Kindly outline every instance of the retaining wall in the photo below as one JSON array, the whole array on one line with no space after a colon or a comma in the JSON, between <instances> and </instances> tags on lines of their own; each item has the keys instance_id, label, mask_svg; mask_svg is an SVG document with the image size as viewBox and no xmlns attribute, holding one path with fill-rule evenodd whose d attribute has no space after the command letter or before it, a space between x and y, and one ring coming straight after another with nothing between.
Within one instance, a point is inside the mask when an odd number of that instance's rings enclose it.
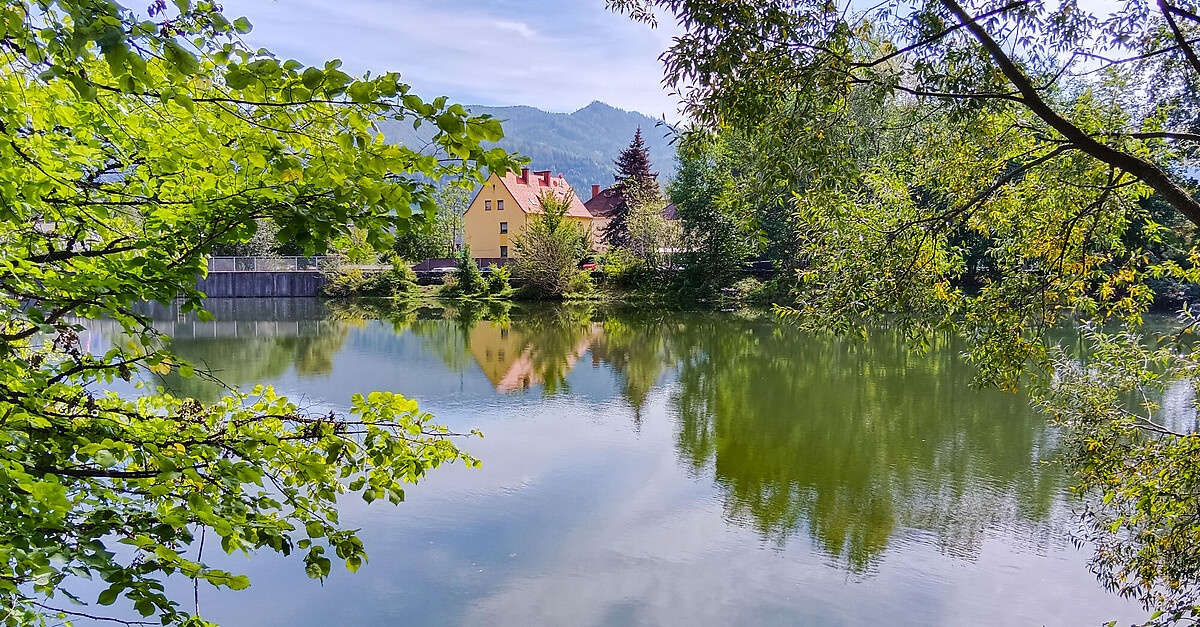
<instances>
[{"instance_id":1,"label":"retaining wall","mask_svg":"<svg viewBox=\"0 0 1200 627\"><path fill-rule=\"evenodd\" d=\"M315 271L269 272L243 271L241 272L214 272L197 280L197 289L211 298L232 298L313 297L320 295L320 291L327 281L325 275Z\"/></svg>"}]
</instances>

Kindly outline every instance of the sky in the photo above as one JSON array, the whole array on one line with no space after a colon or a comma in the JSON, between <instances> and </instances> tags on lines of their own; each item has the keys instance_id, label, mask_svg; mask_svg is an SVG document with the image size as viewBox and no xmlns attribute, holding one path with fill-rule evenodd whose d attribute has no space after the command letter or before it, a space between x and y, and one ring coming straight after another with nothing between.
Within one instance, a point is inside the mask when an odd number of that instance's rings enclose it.
<instances>
[{"instance_id":1,"label":"sky","mask_svg":"<svg viewBox=\"0 0 1200 627\"><path fill-rule=\"evenodd\" d=\"M652 117L679 118L676 101L661 84L663 69L658 57L668 47L675 32L671 23L652 28L606 10L604 0L227 0L222 3L227 17L246 16L255 27L245 39L249 44L271 50L277 56L316 65L337 57L351 73L396 71L425 99L446 95L454 102L492 106L529 105L548 111L572 112L597 99L622 109L639 111Z\"/></svg>"}]
</instances>

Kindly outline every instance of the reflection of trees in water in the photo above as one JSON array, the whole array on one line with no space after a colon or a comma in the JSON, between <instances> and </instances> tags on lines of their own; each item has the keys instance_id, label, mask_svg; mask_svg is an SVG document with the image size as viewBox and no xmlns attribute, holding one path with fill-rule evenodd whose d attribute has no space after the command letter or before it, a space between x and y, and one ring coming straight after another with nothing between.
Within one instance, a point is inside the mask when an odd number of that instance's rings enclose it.
<instances>
[{"instance_id":1,"label":"reflection of trees in water","mask_svg":"<svg viewBox=\"0 0 1200 627\"><path fill-rule=\"evenodd\" d=\"M640 425L644 406L651 390L658 384L662 376L675 361L667 351L666 335L671 331L670 321L675 315L668 312L630 310L606 318L603 323L604 333L595 339L591 347L593 358L608 364L618 377L621 397L633 407L635 425Z\"/></svg>"},{"instance_id":2,"label":"reflection of trees in water","mask_svg":"<svg viewBox=\"0 0 1200 627\"><path fill-rule=\"evenodd\" d=\"M549 395L567 391L566 376L591 345L593 336L598 332L598 325L592 322L593 307L568 305L550 306L536 304L473 315L458 309L447 309L446 317L453 320L453 326L443 323L440 327L435 323L417 331L434 351L453 355L444 359L452 369L466 367L460 360L468 357L474 361L497 390L507 392L527 389L536 384L541 385L543 393Z\"/></svg>"},{"instance_id":3,"label":"reflection of trees in water","mask_svg":"<svg viewBox=\"0 0 1200 627\"><path fill-rule=\"evenodd\" d=\"M418 308L410 302L379 298L347 299L331 300L326 303L326 319L349 323L361 327L370 322L379 321L388 323L397 335L403 334L418 316Z\"/></svg>"},{"instance_id":4,"label":"reflection of trees in water","mask_svg":"<svg viewBox=\"0 0 1200 627\"><path fill-rule=\"evenodd\" d=\"M175 338L172 342L172 349L179 357L211 372L221 383L231 386L251 384L281 376L290 367L294 367L300 378L327 375L332 372L334 356L342 349L349 332L348 324L331 321L321 325L320 334L283 337L265 337ZM187 379L172 374L161 378L161 384L176 395L196 398L204 402L211 402L221 397L227 390L221 384L198 377Z\"/></svg>"},{"instance_id":5,"label":"reflection of trees in water","mask_svg":"<svg viewBox=\"0 0 1200 627\"><path fill-rule=\"evenodd\" d=\"M439 359L453 373L465 372L472 362L470 329L479 324L502 325L507 323L511 303L499 302L461 301L440 309L424 309L411 323L408 329L421 339L423 350Z\"/></svg>"},{"instance_id":6,"label":"reflection of trees in water","mask_svg":"<svg viewBox=\"0 0 1200 627\"><path fill-rule=\"evenodd\" d=\"M1046 533L1047 526L1027 523L1046 519L1063 485L1060 472L1039 466L1039 460L1052 455L1053 436L1018 396L970 390L970 371L944 342L925 355L911 355L899 341L882 335L860 345L809 336L775 325L733 324L715 317L698 317L665 335L682 362L672 406L678 417L678 446L681 456L698 471L711 468L725 495L728 518L756 527L764 537L782 543L802 529L827 553L854 570L869 569L900 526L932 532L943 549L967 556L976 552L989 526L1012 524L1036 533Z\"/></svg>"},{"instance_id":7,"label":"reflection of trees in water","mask_svg":"<svg viewBox=\"0 0 1200 627\"><path fill-rule=\"evenodd\" d=\"M570 392L565 377L590 346L592 337L597 331L592 321L594 306L583 304L539 309L511 321L512 332L519 335L526 344L522 354L528 355L529 367L542 384L543 394L550 395Z\"/></svg>"},{"instance_id":8,"label":"reflection of trees in water","mask_svg":"<svg viewBox=\"0 0 1200 627\"><path fill-rule=\"evenodd\" d=\"M1053 455L1054 437L1018 396L970 390L971 371L943 339L926 355L912 355L898 340L882 334L859 344L801 334L786 326L737 320L726 315L597 310L593 307L467 304L435 310L368 304L333 305L319 336L175 340L181 357L220 356L220 377L234 384L278 377L293 363L301 376L326 374L353 325L380 318L421 338L423 349L459 373L479 364L498 389L519 389L536 381L548 395L567 390L566 375L589 347L595 360L609 363L618 380L618 392L634 409L636 421L665 372L678 371L669 404L675 419L677 455L700 476L712 476L722 492L727 518L781 544L802 533L834 560L855 571L869 571L902 530L928 533L942 550L964 556L975 555L989 528L1008 527L1008 536L1047 534L1066 478L1056 469L1037 464ZM181 393L210 398L220 390L178 378L168 381Z\"/></svg>"}]
</instances>

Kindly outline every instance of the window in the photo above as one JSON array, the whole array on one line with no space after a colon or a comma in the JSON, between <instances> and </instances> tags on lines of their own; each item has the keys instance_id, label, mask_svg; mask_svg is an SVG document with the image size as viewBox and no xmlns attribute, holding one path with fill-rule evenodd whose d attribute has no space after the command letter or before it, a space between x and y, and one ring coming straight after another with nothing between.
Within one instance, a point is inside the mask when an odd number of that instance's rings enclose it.
<instances>
[{"instance_id":1,"label":"window","mask_svg":"<svg viewBox=\"0 0 1200 627\"><path fill-rule=\"evenodd\" d=\"M485 200L485 211L491 211L492 209L492 201L490 200Z\"/></svg>"},{"instance_id":2,"label":"window","mask_svg":"<svg viewBox=\"0 0 1200 627\"><path fill-rule=\"evenodd\" d=\"M501 222L499 223L500 229L500 234L504 234L508 233L508 227L507 222Z\"/></svg>"},{"instance_id":3,"label":"window","mask_svg":"<svg viewBox=\"0 0 1200 627\"><path fill-rule=\"evenodd\" d=\"M504 258L508 257L508 247L506 246L500 246L500 257Z\"/></svg>"},{"instance_id":4,"label":"window","mask_svg":"<svg viewBox=\"0 0 1200 627\"><path fill-rule=\"evenodd\" d=\"M497 210L504 210L504 202L501 198L500 200L497 200Z\"/></svg>"}]
</instances>

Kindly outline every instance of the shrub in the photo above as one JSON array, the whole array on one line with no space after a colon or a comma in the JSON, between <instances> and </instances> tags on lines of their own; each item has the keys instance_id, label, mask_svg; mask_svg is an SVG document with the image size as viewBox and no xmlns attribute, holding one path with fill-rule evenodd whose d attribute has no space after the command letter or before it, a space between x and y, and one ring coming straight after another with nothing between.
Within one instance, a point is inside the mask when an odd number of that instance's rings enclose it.
<instances>
[{"instance_id":1,"label":"shrub","mask_svg":"<svg viewBox=\"0 0 1200 627\"><path fill-rule=\"evenodd\" d=\"M571 276L566 292L577 295L588 295L594 292L595 286L590 271L586 270L579 270Z\"/></svg>"},{"instance_id":2,"label":"shrub","mask_svg":"<svg viewBox=\"0 0 1200 627\"><path fill-rule=\"evenodd\" d=\"M607 280L614 285L627 288L635 288L647 286L652 282L654 275L652 268L643 260L626 249L617 248L610 251L604 258L602 268Z\"/></svg>"},{"instance_id":3,"label":"shrub","mask_svg":"<svg viewBox=\"0 0 1200 627\"><path fill-rule=\"evenodd\" d=\"M335 272L327 275L327 281L322 290L323 295L338 298L359 295L366 286L369 279L359 268L346 271Z\"/></svg>"},{"instance_id":4,"label":"shrub","mask_svg":"<svg viewBox=\"0 0 1200 627\"><path fill-rule=\"evenodd\" d=\"M458 261L458 265L454 275L457 280L457 288L459 293L463 295L472 295L484 292L486 287L484 279L475 260L470 256L470 245L464 245Z\"/></svg>"},{"instance_id":5,"label":"shrub","mask_svg":"<svg viewBox=\"0 0 1200 627\"><path fill-rule=\"evenodd\" d=\"M459 291L459 281L457 275L453 273L449 274L446 274L443 278L442 286L439 288L439 292L444 295L456 295Z\"/></svg>"},{"instance_id":6,"label":"shrub","mask_svg":"<svg viewBox=\"0 0 1200 627\"><path fill-rule=\"evenodd\" d=\"M486 290L488 294L495 295L504 293L510 289L510 284L511 270L506 266L498 267L492 264L489 268L490 272L486 279Z\"/></svg>"},{"instance_id":7,"label":"shrub","mask_svg":"<svg viewBox=\"0 0 1200 627\"><path fill-rule=\"evenodd\" d=\"M411 293L417 289L417 276L405 260L392 259L392 268L380 273L366 273L357 268L331 273L322 291L325 296L338 298L355 296L388 297Z\"/></svg>"}]
</instances>

